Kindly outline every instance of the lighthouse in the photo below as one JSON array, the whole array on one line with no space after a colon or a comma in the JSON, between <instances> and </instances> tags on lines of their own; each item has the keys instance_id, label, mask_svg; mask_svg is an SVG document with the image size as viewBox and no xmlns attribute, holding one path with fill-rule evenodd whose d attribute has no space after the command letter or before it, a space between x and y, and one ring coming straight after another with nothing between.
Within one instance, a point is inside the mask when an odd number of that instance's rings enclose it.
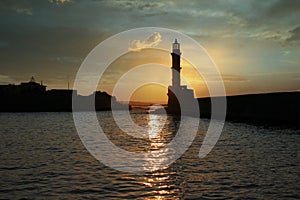
<instances>
[{"instance_id":1,"label":"lighthouse","mask_svg":"<svg viewBox=\"0 0 300 200\"><path fill-rule=\"evenodd\" d=\"M167 112L170 114L181 115L183 110L183 112L190 110L189 106L186 106L193 104L195 100L193 90L189 89L188 89L186 85L181 85L181 59L180 42L179 44L176 38L174 42L172 45L172 50L171 54L172 58L172 67L171 65L172 73L172 85L168 87L168 105ZM184 106L179 104L181 103L179 102L184 102Z\"/></svg>"}]
</instances>

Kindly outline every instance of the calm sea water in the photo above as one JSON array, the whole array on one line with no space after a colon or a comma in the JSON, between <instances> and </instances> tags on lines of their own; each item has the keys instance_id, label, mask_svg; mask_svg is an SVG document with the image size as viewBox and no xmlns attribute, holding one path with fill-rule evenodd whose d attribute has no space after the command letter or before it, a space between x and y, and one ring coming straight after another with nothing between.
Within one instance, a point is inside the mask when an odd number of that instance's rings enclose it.
<instances>
[{"instance_id":1,"label":"calm sea water","mask_svg":"<svg viewBox=\"0 0 300 200\"><path fill-rule=\"evenodd\" d=\"M91 199L222 199L280 199L300 199L300 135L299 130L260 127L238 123L227 122L223 132L216 146L208 156L202 159L198 157L199 150L209 122L208 120L201 120L198 134L189 150L177 161L165 169L141 174L133 174L121 172L110 168L102 164L90 155L82 144L76 131L71 113L0 113L0 146L1 150L0 169L0 199L18 199L22 198L35 199L69 199L73 198L78 199L84 198ZM164 146L174 137L179 120L169 116L166 123L168 127L158 134L154 140L136 139L127 136L118 129L112 118L110 112L98 112L99 121L108 137L117 145L129 151L147 151L151 149ZM139 124L149 124L149 116L145 114L132 114L132 118ZM161 120L156 116L157 123Z\"/></svg>"}]
</instances>

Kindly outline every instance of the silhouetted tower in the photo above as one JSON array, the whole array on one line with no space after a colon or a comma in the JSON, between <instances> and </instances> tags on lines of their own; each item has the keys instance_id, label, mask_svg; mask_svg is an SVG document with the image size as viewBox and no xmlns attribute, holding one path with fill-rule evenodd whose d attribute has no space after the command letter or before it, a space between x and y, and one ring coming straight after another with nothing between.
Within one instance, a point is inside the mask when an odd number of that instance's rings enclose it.
<instances>
[{"instance_id":1,"label":"silhouetted tower","mask_svg":"<svg viewBox=\"0 0 300 200\"><path fill-rule=\"evenodd\" d=\"M177 41L177 39L175 39L175 41L172 46L172 51L171 56L172 54L172 85L168 87L168 105L167 112L171 114L179 115L183 114L184 115L194 115L195 110L193 106L196 102L197 103L194 97L194 95L193 90L189 89L188 89L186 85L181 85L180 80L180 74L181 68L180 64L181 54L180 49L180 45ZM179 103L179 99L181 101L182 105Z\"/></svg>"},{"instance_id":2,"label":"silhouetted tower","mask_svg":"<svg viewBox=\"0 0 300 200\"><path fill-rule=\"evenodd\" d=\"M172 54L171 52L172 58L172 85L168 87L168 107L167 112L173 114L180 114L180 105L177 97L179 97L181 92L180 79L180 71L181 69L180 64L181 54L180 49L180 45L177 41L177 39L175 39L175 41L172 45Z\"/></svg>"},{"instance_id":3,"label":"silhouetted tower","mask_svg":"<svg viewBox=\"0 0 300 200\"><path fill-rule=\"evenodd\" d=\"M181 54L180 49L180 45L177 41L177 39L175 39L175 41L172 46L173 47L171 55L172 55L172 86L175 87L179 87L180 85L180 69L181 71L180 62L180 58Z\"/></svg>"}]
</instances>

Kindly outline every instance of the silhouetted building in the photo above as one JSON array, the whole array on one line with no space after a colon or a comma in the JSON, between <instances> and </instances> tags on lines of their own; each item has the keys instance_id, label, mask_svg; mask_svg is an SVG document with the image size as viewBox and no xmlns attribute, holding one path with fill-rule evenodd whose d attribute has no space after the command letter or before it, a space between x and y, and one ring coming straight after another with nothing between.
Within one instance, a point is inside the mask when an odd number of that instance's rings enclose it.
<instances>
[{"instance_id":1,"label":"silhouetted building","mask_svg":"<svg viewBox=\"0 0 300 200\"><path fill-rule=\"evenodd\" d=\"M22 92L29 94L41 94L46 92L46 86L44 86L41 80L41 84L40 84L36 82L35 81L34 77L32 76L29 82L23 82L21 83L20 88L21 92L24 93Z\"/></svg>"},{"instance_id":2,"label":"silhouetted building","mask_svg":"<svg viewBox=\"0 0 300 200\"><path fill-rule=\"evenodd\" d=\"M10 84L8 85L0 85L0 94L4 96L8 96L12 95L16 96L21 95L31 95L44 94L46 91L46 85L45 87L41 81L41 84L35 82L34 76L33 78L32 76L29 82L23 82L19 85Z\"/></svg>"},{"instance_id":3,"label":"silhouetted building","mask_svg":"<svg viewBox=\"0 0 300 200\"><path fill-rule=\"evenodd\" d=\"M195 101L194 94L193 90L189 89L188 89L186 85L181 85L180 80L180 73L181 69L180 62L181 58L180 45L177 41L177 39L175 39L175 41L172 46L172 54L171 52L172 58L172 85L168 87L168 107L167 112L171 114L181 114L181 109L179 101L180 102L185 102L180 104L185 106L185 108L181 108L187 110L188 112L189 108L188 105L192 105Z\"/></svg>"},{"instance_id":4,"label":"silhouetted building","mask_svg":"<svg viewBox=\"0 0 300 200\"><path fill-rule=\"evenodd\" d=\"M0 85L0 94L1 96L10 95L16 95L18 94L20 90L19 90L17 85L11 84L7 85Z\"/></svg>"},{"instance_id":5,"label":"silhouetted building","mask_svg":"<svg viewBox=\"0 0 300 200\"><path fill-rule=\"evenodd\" d=\"M64 89L54 89L46 91L46 85L45 87L41 81L41 84L35 82L33 76L29 82L23 82L19 85L10 84L8 85L0 85L0 112L33 112L52 111L56 112L67 111L72 111L72 97L75 96L80 99L81 109L82 111L89 109L85 105L89 105L94 98L95 106L95 110L111 110L111 104L113 103L117 109L127 109L129 105L121 104L115 98L105 92L96 91L93 95L88 96L84 96L78 95L76 90Z\"/></svg>"}]
</instances>

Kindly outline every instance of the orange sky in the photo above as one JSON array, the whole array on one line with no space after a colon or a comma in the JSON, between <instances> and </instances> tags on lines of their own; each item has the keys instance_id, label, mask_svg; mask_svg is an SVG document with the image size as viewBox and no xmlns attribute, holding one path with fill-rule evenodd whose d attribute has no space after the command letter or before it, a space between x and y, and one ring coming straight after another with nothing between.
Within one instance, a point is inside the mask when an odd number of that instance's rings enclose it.
<instances>
[{"instance_id":1,"label":"orange sky","mask_svg":"<svg viewBox=\"0 0 300 200\"><path fill-rule=\"evenodd\" d=\"M109 66L104 74L101 79L99 83L98 89L107 91L111 94L116 82L121 76L128 71L133 68L144 64L153 63L153 66L149 65L149 69L150 68L156 65L155 63L161 64L170 69L169 72L162 74L157 74L157 72L153 71L149 73L145 74L140 73L132 75L128 83L129 85L131 81L136 82L139 80L143 79L143 76L151 76L153 81L158 81L166 83L166 85L171 85L171 56L170 52L160 50L148 49L144 49L136 52L130 52L120 57L116 60ZM167 102L167 88L157 84L149 84L140 87L133 95L131 100L134 101L161 102ZM193 67L186 61L183 58L181 61L182 71L182 75L192 86L197 96L207 96L207 90L203 81L201 77ZM180 83L185 84L184 79ZM121 100L123 100L121 96L117 97Z\"/></svg>"}]
</instances>

